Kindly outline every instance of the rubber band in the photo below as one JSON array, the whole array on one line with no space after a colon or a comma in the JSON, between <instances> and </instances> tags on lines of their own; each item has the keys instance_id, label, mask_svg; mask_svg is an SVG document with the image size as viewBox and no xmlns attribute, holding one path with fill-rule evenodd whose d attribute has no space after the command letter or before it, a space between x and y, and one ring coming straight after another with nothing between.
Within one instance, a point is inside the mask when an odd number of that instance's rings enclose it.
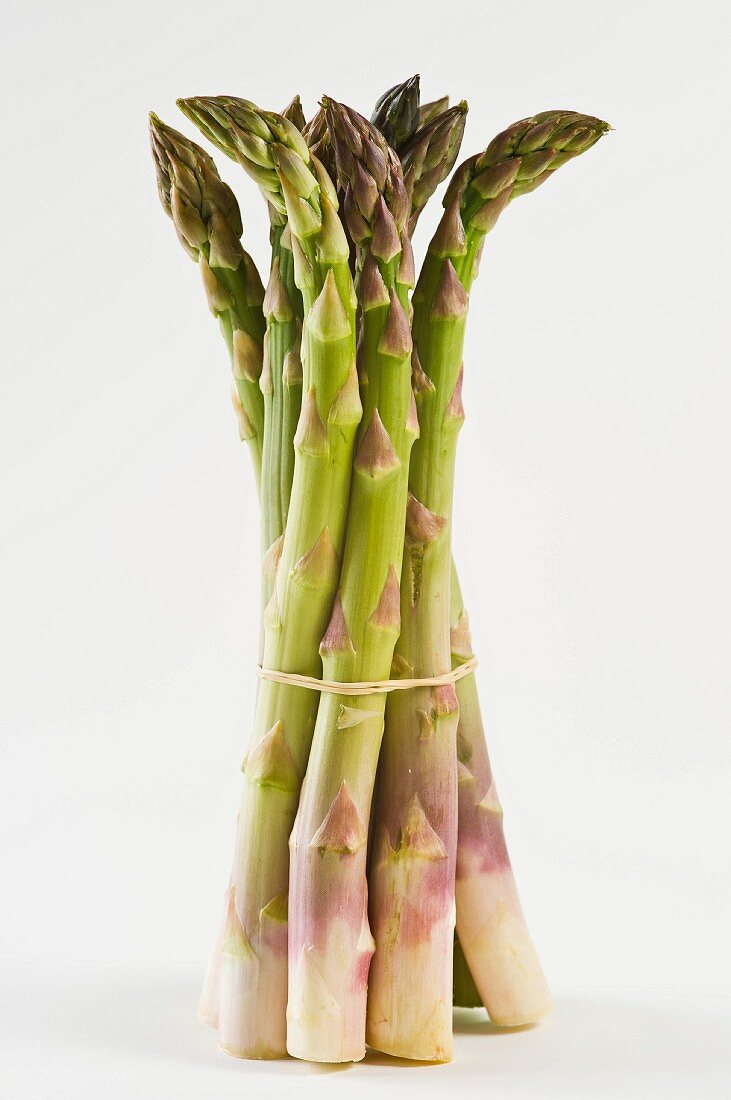
<instances>
[{"instance_id":1,"label":"rubber band","mask_svg":"<svg viewBox=\"0 0 731 1100\"><path fill-rule=\"evenodd\" d=\"M478 665L478 659L473 656L463 663L443 674L430 677L392 680L353 682L338 682L292 673L287 673L256 666L256 672L260 679L301 687L315 691L354 696L378 694L421 687L435 687L454 684L474 672Z\"/></svg>"}]
</instances>

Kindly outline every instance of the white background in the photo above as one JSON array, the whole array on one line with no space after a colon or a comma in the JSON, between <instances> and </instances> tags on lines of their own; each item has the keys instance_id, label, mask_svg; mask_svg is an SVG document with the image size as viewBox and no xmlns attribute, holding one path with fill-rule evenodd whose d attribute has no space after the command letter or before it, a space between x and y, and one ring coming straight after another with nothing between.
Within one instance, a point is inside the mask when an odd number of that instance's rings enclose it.
<instances>
[{"instance_id":1,"label":"white background","mask_svg":"<svg viewBox=\"0 0 731 1100\"><path fill-rule=\"evenodd\" d=\"M254 1096L285 1084L303 1095L461 1087L496 1096L721 1097L731 975L729 945L729 559L729 21L720 4L615 0L611 3L286 3L6 3L2 15L3 148L2 389L0 452L2 659L0 798L1 1079L8 1098ZM538 1031L493 1035L477 1013L463 1016L452 1066L409 1071L386 1059L330 1075L300 1064L253 1065L225 1058L194 1018L198 986L227 874L242 754L255 690L257 521L252 479L228 403L225 354L191 265L158 205L146 135L147 109L176 124L175 95L232 92L276 109L299 90L309 113L323 91L366 111L383 88L419 70L425 99L447 92L471 102L464 154L475 152L510 121L545 108L571 107L608 118L617 129L540 191L511 207L488 242L471 314L466 363L467 419L460 446L456 541L481 664L480 679L512 853L528 916L558 1002L555 1017ZM219 164L243 201L246 245L266 267L266 215L254 186L230 163Z\"/></svg>"}]
</instances>

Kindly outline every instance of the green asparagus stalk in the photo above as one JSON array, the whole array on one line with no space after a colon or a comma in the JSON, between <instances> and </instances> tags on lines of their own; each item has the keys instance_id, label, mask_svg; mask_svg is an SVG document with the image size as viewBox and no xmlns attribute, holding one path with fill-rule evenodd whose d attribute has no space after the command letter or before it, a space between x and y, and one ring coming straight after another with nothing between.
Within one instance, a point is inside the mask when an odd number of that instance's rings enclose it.
<instances>
[{"instance_id":1,"label":"green asparagus stalk","mask_svg":"<svg viewBox=\"0 0 731 1100\"><path fill-rule=\"evenodd\" d=\"M534 944L530 936L520 902L503 832L503 817L489 759L479 703L476 676L470 675L456 685L460 712L457 734L458 780L458 828L456 882L457 932L464 937L466 948L455 941L454 1003L469 1007L485 1005L495 1025L514 1026L537 1022L552 1011L552 1000ZM455 568L452 572L450 640L453 666L473 657L470 629Z\"/></svg>"},{"instance_id":2,"label":"green asparagus stalk","mask_svg":"<svg viewBox=\"0 0 731 1100\"><path fill-rule=\"evenodd\" d=\"M272 263L263 306L266 322L264 366L260 382L265 404L264 443L262 483L264 573L269 599L272 589L275 569L286 524L294 469L294 436L301 406L302 384L301 344L302 328L302 297L294 281L294 259L291 246L291 235L287 224L274 224L271 229Z\"/></svg>"},{"instance_id":3,"label":"green asparagus stalk","mask_svg":"<svg viewBox=\"0 0 731 1100\"><path fill-rule=\"evenodd\" d=\"M263 486L264 535L263 539L265 590L268 600L271 596L275 567L285 530L294 470L294 437L301 406L302 388L301 341L303 309L301 294L295 283L291 237L285 217L270 205L272 260L268 285L263 305L267 324L265 357L261 383L265 406L264 451L262 476ZM305 122L299 96L295 96L281 114L301 131Z\"/></svg>"},{"instance_id":4,"label":"green asparagus stalk","mask_svg":"<svg viewBox=\"0 0 731 1100\"><path fill-rule=\"evenodd\" d=\"M516 995L509 1016L514 1016L518 1001L525 1021L537 1019L544 1015L550 1002L536 954L523 919L521 951L514 953L516 971L521 975L521 981L512 985ZM460 714L457 732L458 745L464 745L481 725L476 679L472 675L467 683L459 683L456 688ZM483 1004L455 932L453 979L453 1004L465 1007L477 1007ZM463 606L454 561L452 567L452 628L455 646L464 648ZM510 878L513 896L517 898L517 891L510 867L502 828L496 828L487 835L496 843L493 858L506 865L505 876ZM445 98L419 109L419 125L424 126L447 109L449 101ZM482 742L468 750L470 755L489 762L484 737ZM532 985L534 991L530 1004L524 992L528 984L526 976L529 971L535 976ZM392 88L393 111L399 110L402 100ZM499 1007L494 991L490 998L494 1011ZM510 987L504 983L501 1001L505 1001ZM453 662L457 664L461 662L453 647ZM391 124L398 133L398 118ZM403 151L398 140L395 145L397 152ZM454 592L459 593L458 606L455 602Z\"/></svg>"},{"instance_id":5,"label":"green asparagus stalk","mask_svg":"<svg viewBox=\"0 0 731 1100\"><path fill-rule=\"evenodd\" d=\"M260 380L264 403L264 425L262 445L261 482L262 515L261 534L262 556L262 607L266 607L272 595L277 564L280 556L292 485L294 461L294 437L301 407L302 371L300 352L302 325L302 297L295 283L291 239L285 215L268 203L271 226L270 231L272 258L269 281L262 305L266 323L263 364ZM221 949L226 933L227 918L223 920L213 945L199 1005L199 1017L214 1028L218 1028L220 991ZM295 96L281 114L301 130L305 124L299 97ZM230 908L226 898L225 913Z\"/></svg>"},{"instance_id":6,"label":"green asparagus stalk","mask_svg":"<svg viewBox=\"0 0 731 1100\"><path fill-rule=\"evenodd\" d=\"M283 415L274 419L274 424L279 426L279 446L273 449L279 483L279 495L281 510L281 529L276 537L281 537L285 529L294 471L294 440L301 407L302 391L301 339L303 312L302 296L296 284L290 230L286 225L278 240L274 242L274 256L279 251L279 276L290 303L294 316L286 328L282 325L278 344L270 335L269 359L274 380L281 375L283 390ZM299 96L295 96L282 113L302 131L306 125Z\"/></svg>"},{"instance_id":7,"label":"green asparagus stalk","mask_svg":"<svg viewBox=\"0 0 731 1100\"><path fill-rule=\"evenodd\" d=\"M325 678L342 682L387 679L399 628L399 592L410 451L418 430L411 387L411 335L407 316L409 291L413 285L413 261L406 225L410 206L399 162L379 133L358 113L332 100L323 101L349 234L359 247L359 297L362 313L358 360L365 411L358 436L342 568L334 610L320 646ZM365 1053L365 1023L368 968L373 948L367 918L366 845L370 807L383 727L385 695L337 695L322 692L311 753L290 844L288 1049L291 1055L315 1061L338 1062L361 1059Z\"/></svg>"},{"instance_id":8,"label":"green asparagus stalk","mask_svg":"<svg viewBox=\"0 0 731 1100\"><path fill-rule=\"evenodd\" d=\"M413 136L414 130L410 128L411 105L406 94L408 81L391 89L381 97L371 119L377 127L382 119L381 104L388 99L389 104L391 132L394 136L390 143L400 155ZM465 1007L479 1007L482 1003L455 933L453 985L453 1004ZM417 128L424 127L437 116L442 114L449 108L448 97L443 98L418 108L416 123ZM419 209L418 205L411 211L418 217ZM402 121L398 112L403 112L407 117ZM460 685L457 689L458 702L460 698ZM463 711L460 705L460 716Z\"/></svg>"},{"instance_id":9,"label":"green asparagus stalk","mask_svg":"<svg viewBox=\"0 0 731 1100\"><path fill-rule=\"evenodd\" d=\"M266 491L262 493L262 539L265 558L265 593L270 587L285 525L293 472L294 454L292 441L301 403L302 386L300 348L303 309L301 296L294 279L294 263L285 205L275 172L259 163L255 132L235 143L225 125L219 125L214 109L206 116L204 107L197 108L194 101L180 100L179 107L228 158L239 161L258 184L268 205L271 225L272 263L264 306L267 328L265 340L266 352L261 380L264 403L263 462ZM299 97L295 97L282 113L280 127L286 140L294 143L304 123L304 118ZM252 122L245 102L221 97L222 102L238 103L246 121Z\"/></svg>"},{"instance_id":10,"label":"green asparagus stalk","mask_svg":"<svg viewBox=\"0 0 731 1100\"><path fill-rule=\"evenodd\" d=\"M421 434L414 447L410 471L410 499L407 511L407 542L401 590L401 632L395 655L396 670L405 676L428 677L446 672L451 666L450 616L451 582L450 533L456 441L464 416L461 398L462 350L470 290L477 273L484 238L510 199L534 189L562 164L594 144L609 127L601 121L570 112L548 112L516 124L495 138L483 154L469 159L457 171L445 198L446 210L430 245L414 296L415 382ZM372 1046L395 1055L437 1061L451 1058L452 957L457 846L457 694L451 686L392 693L388 703L380 770L376 847L371 868L371 925L376 944L370 975L367 1039ZM489 990L480 987L485 956L474 928L485 871L481 861L483 795L481 791L464 844L460 871L469 877L470 889L458 885L457 906L462 909L460 940L471 971L486 1004Z\"/></svg>"},{"instance_id":11,"label":"green asparagus stalk","mask_svg":"<svg viewBox=\"0 0 731 1100\"><path fill-rule=\"evenodd\" d=\"M218 316L231 356L235 383L232 393L242 436L249 441L258 488L263 481L261 537L265 563L262 578L262 607L270 600L273 580L272 559L276 557L290 488L280 497L279 466L284 465L280 435L283 407L272 409L272 392L278 380L278 392L282 394L282 364L272 370L272 359L276 364L278 348L286 348L295 341L286 337L292 310L282 317L285 294L273 294L272 279L266 295L249 256L243 252L240 267L227 270L218 255L226 246L235 259L238 251L230 242L237 242L242 230L239 209L233 193L220 179L211 157L195 143L150 115L150 133L162 205L175 224L182 245L201 266L210 306ZM199 1016L214 1026L218 1024L221 946L226 926L221 927L208 968L199 1007ZM278 274L280 241L286 220L280 217L272 228L274 255L273 273ZM288 370L288 392L298 393L295 369ZM263 305L269 317L262 356ZM266 304L275 301L274 311ZM214 264L206 266L212 254Z\"/></svg>"},{"instance_id":12,"label":"green asparagus stalk","mask_svg":"<svg viewBox=\"0 0 731 1100\"><path fill-rule=\"evenodd\" d=\"M457 735L459 766L459 819L457 861L457 931L471 940L466 952L475 971L472 983L461 983L455 970L455 1003L473 1003L475 980L493 1022L504 1027L536 1022L552 1010L551 997L523 914L505 842L502 816L486 746L475 675L471 675L456 685L461 715ZM451 656L455 665L472 657L471 635L457 575L453 566L451 606ZM582 126L594 124L593 135L605 131L593 120L573 120L579 132L569 153L574 155L583 150ZM571 134L565 130L553 138L557 145L565 143ZM534 181L525 181L520 190L534 189ZM474 873L478 861L481 873ZM554 159L552 171L559 164ZM533 141L539 140L534 130ZM564 126L572 125L564 118Z\"/></svg>"},{"instance_id":13,"label":"green asparagus stalk","mask_svg":"<svg viewBox=\"0 0 731 1100\"><path fill-rule=\"evenodd\" d=\"M294 479L287 522L271 600L265 614L264 666L284 671L319 676L322 668L318 648L330 614L338 579L350 482L354 439L361 412L355 356L355 294L348 263L349 247L338 213L336 189L320 163L310 153L297 127L280 115L261 111L248 101L219 97L181 101L181 107L214 142L235 156L264 189L273 208L288 219L296 280L304 299L302 361L304 397L295 443ZM222 955L218 1022L220 1043L227 1052L244 1057L277 1057L286 1053L288 837L294 820L317 710L318 693L266 680L260 689L239 817Z\"/></svg>"},{"instance_id":14,"label":"green asparagus stalk","mask_svg":"<svg viewBox=\"0 0 731 1100\"><path fill-rule=\"evenodd\" d=\"M264 454L262 471L265 508L269 521L265 526L263 545L263 589L267 603L271 596L287 519L294 472L294 441L301 408L303 382L301 352L303 309L302 296L296 284L290 229L285 218L269 204L271 228L272 264L263 306L267 324L264 366L261 383L265 404ZM301 131L305 123L299 96L295 96L281 114Z\"/></svg>"},{"instance_id":15,"label":"green asparagus stalk","mask_svg":"<svg viewBox=\"0 0 731 1100\"><path fill-rule=\"evenodd\" d=\"M262 368L262 343L265 329L262 308L264 291L253 261L241 246L242 224L238 204L232 191L221 179L212 158L198 145L150 114L150 136L161 204L175 226L179 240L190 257L199 265L210 310L217 317L229 351L234 381L232 395L238 421L240 437L249 443L258 488L261 473L264 421L264 405L259 385Z\"/></svg>"}]
</instances>

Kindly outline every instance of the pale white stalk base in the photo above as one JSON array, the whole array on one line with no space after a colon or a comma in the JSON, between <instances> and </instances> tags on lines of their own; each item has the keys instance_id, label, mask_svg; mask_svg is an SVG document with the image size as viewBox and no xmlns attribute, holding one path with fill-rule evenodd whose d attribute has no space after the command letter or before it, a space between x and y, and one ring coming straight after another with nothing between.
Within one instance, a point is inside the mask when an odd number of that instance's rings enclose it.
<instances>
[{"instance_id":1,"label":"pale white stalk base","mask_svg":"<svg viewBox=\"0 0 731 1100\"><path fill-rule=\"evenodd\" d=\"M286 1056L286 1038L283 1025L286 1004L277 1003L279 991L286 990L287 957L276 957L265 953L261 962L252 952L247 956L222 954L220 981L219 1044L222 1050L235 1057L254 1059L274 1059ZM255 1003L256 1011L251 1010Z\"/></svg>"},{"instance_id":2,"label":"pale white stalk base","mask_svg":"<svg viewBox=\"0 0 731 1100\"><path fill-rule=\"evenodd\" d=\"M217 1029L219 1022L220 984L221 956L220 952L223 936L218 935L212 949L200 998L197 1013L199 1020L208 1026Z\"/></svg>"},{"instance_id":3,"label":"pale white stalk base","mask_svg":"<svg viewBox=\"0 0 731 1100\"><path fill-rule=\"evenodd\" d=\"M362 1060L365 1055L365 1006L364 987L353 982L354 964L352 928L337 919L329 926L327 951L318 951L313 947L304 947L297 963L290 975L289 999L287 1009L287 1050L292 1056L314 1062L337 1063ZM356 966L361 958L366 969L373 950L373 944L367 925L355 952ZM328 975L329 983L325 981L323 974Z\"/></svg>"},{"instance_id":4,"label":"pale white stalk base","mask_svg":"<svg viewBox=\"0 0 731 1100\"><path fill-rule=\"evenodd\" d=\"M285 1032L287 967L286 940L287 929L285 912L276 906L263 910L259 917L260 929L254 945L247 939L235 905L235 890L232 885L227 891L224 917L212 950L198 1012L199 1019L217 1029L221 1049L235 1057L258 1059L280 1058L286 1056L286 1036Z\"/></svg>"},{"instance_id":5,"label":"pale white stalk base","mask_svg":"<svg viewBox=\"0 0 731 1100\"><path fill-rule=\"evenodd\" d=\"M493 1023L504 1028L539 1022L553 1010L553 1002L535 948L527 929L511 869L507 868L484 872L463 853L459 853L456 884L457 930L464 953L483 1002Z\"/></svg>"},{"instance_id":6,"label":"pale white stalk base","mask_svg":"<svg viewBox=\"0 0 731 1100\"><path fill-rule=\"evenodd\" d=\"M432 925L430 939L405 944L398 941L378 943L371 965L369 980L366 1040L369 1046L384 1053L407 1059L434 1062L450 1062L453 1053L452 1030L452 949L454 933L453 910L449 918Z\"/></svg>"},{"instance_id":7,"label":"pale white stalk base","mask_svg":"<svg viewBox=\"0 0 731 1100\"><path fill-rule=\"evenodd\" d=\"M229 911L231 900L231 886L225 892L222 916L210 954L203 986L197 1010L197 1014L200 1021L211 1028L217 1029L219 1024L220 985L221 965L221 950L225 940L229 917Z\"/></svg>"}]
</instances>

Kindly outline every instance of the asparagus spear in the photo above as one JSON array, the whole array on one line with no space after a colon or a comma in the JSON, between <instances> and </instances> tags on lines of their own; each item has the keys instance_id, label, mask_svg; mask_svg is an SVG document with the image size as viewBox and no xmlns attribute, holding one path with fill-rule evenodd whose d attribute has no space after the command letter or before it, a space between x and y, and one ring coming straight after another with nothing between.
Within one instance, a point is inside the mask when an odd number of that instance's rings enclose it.
<instances>
[{"instance_id":1,"label":"asparagus spear","mask_svg":"<svg viewBox=\"0 0 731 1100\"><path fill-rule=\"evenodd\" d=\"M182 244L202 268L209 304L219 319L231 356L235 383L233 395L242 437L249 441L258 486L263 481L261 538L265 564L262 577L262 606L266 606L271 595L273 572L270 566L283 526L278 467L281 449L278 431L274 430L278 410L272 408L272 377L281 379L281 369L272 371L271 362L280 346L287 346L285 309L286 294L273 292L272 279L266 295L249 256L240 249L241 221L237 201L227 185L221 181L212 159L203 149L150 114L150 134L162 205L174 222ZM217 1027L220 977L220 951L226 924L220 929L206 975L199 1008L200 1018ZM278 250L285 219L272 228L275 252L274 275L279 270ZM219 256L223 242L223 258L242 256L238 267L226 266ZM271 351L262 356L262 334ZM264 312L268 314L267 330L264 334ZM274 553L265 553L274 544ZM297 385L294 378L289 389Z\"/></svg>"},{"instance_id":2,"label":"asparagus spear","mask_svg":"<svg viewBox=\"0 0 731 1100\"><path fill-rule=\"evenodd\" d=\"M347 227L359 247L359 298L363 316L358 351L364 410L357 443L343 562L334 610L321 644L324 677L342 682L387 678L399 627L399 592L410 451L418 430L411 388L411 336L407 317L409 289L413 286L413 261L406 225L410 206L399 161L376 130L356 112L327 98L323 103L336 161ZM287 1046L290 1054L316 1061L338 1062L361 1059L365 1053L365 1022L368 967L373 948L367 919L366 837L383 724L385 695L338 695L322 692L311 752L291 841L289 925L289 992Z\"/></svg>"},{"instance_id":3,"label":"asparagus spear","mask_svg":"<svg viewBox=\"0 0 731 1100\"><path fill-rule=\"evenodd\" d=\"M263 570L269 598L288 513L294 466L294 436L301 406L302 386L301 340L302 334L302 298L294 280L294 259L291 247L291 235L287 224L273 224L271 228L272 263L263 306L266 322L264 367L260 382L265 404L264 449L262 469L262 497L264 530L263 547Z\"/></svg>"},{"instance_id":4,"label":"asparagus spear","mask_svg":"<svg viewBox=\"0 0 731 1100\"><path fill-rule=\"evenodd\" d=\"M259 385L262 368L262 341L264 333L262 306L264 291L253 261L241 246L242 224L238 204L232 190L221 180L212 158L199 146L177 131L163 123L156 115L150 113L150 137L161 205L174 224L180 241L189 256L198 263L210 309L218 319L229 351L234 379L232 394L242 440L248 440L258 486L261 472L264 419L264 407Z\"/></svg>"},{"instance_id":5,"label":"asparagus spear","mask_svg":"<svg viewBox=\"0 0 731 1100\"><path fill-rule=\"evenodd\" d=\"M490 764L480 710L476 678L472 674L457 684L460 715L457 733L458 781L458 830L456 883L457 929L467 945L455 940L454 1003L470 1008L484 1003L494 1023L506 1027L538 1022L552 1010L552 1000L522 910L504 836L503 817ZM451 604L452 624L450 634L453 665L461 663L473 655L469 625L456 572L453 568Z\"/></svg>"},{"instance_id":6,"label":"asparagus spear","mask_svg":"<svg viewBox=\"0 0 731 1100\"><path fill-rule=\"evenodd\" d=\"M453 978L453 1004L465 1007L477 1007L483 1005L455 931ZM468 727L473 731L481 726L476 680L471 676L468 683L459 683L456 688L460 714L457 732L458 745L466 741L464 729ZM540 966L526 927L523 921L523 942L517 970L522 976L521 987L525 988L527 971L535 974L534 986L536 991L545 985L541 976ZM506 866L505 875L510 878L513 897L518 895L510 867L503 833L501 828L492 831L488 837L494 840L495 849L491 858ZM519 999L526 1022L544 1014L548 1002L545 993L535 997L531 1003L513 986ZM419 127L424 126L448 108L447 97L419 109ZM480 760L487 760L487 749L484 739L469 754L476 754ZM460 594L459 607L455 609L453 598L452 619L453 633L460 618L460 611L463 607ZM394 101L393 110L397 110L404 101L395 94L400 85L390 91ZM460 592L454 562L452 562L453 592ZM491 1003L497 1010L497 999L493 992ZM453 663L461 662L453 649ZM394 146L398 152L402 152L402 146L398 143ZM398 131L398 121L394 121L394 129Z\"/></svg>"},{"instance_id":7,"label":"asparagus spear","mask_svg":"<svg viewBox=\"0 0 731 1100\"><path fill-rule=\"evenodd\" d=\"M272 595L276 568L281 551L292 485L294 461L294 438L301 405L302 371L300 352L302 325L302 298L294 280L294 265L290 235L285 215L268 203L271 226L270 235L272 258L269 281L262 305L266 323L263 365L260 382L264 403L264 423L261 467L262 497L262 607L266 607ZM226 933L227 919L223 920L214 942L198 1009L199 1017L214 1028L218 1027L220 989L221 949ZM305 125L299 96L295 96L282 113L300 130ZM229 909L227 896L225 912Z\"/></svg>"},{"instance_id":8,"label":"asparagus spear","mask_svg":"<svg viewBox=\"0 0 731 1100\"><path fill-rule=\"evenodd\" d=\"M412 208L409 223L409 232L412 236L419 217L425 205L436 189L447 177L455 164L462 141L468 108L465 100L435 115L417 129L413 136L400 150L406 183L410 191Z\"/></svg>"},{"instance_id":9,"label":"asparagus spear","mask_svg":"<svg viewBox=\"0 0 731 1100\"><path fill-rule=\"evenodd\" d=\"M231 152L259 182L273 208L288 218L297 284L302 293L305 315L302 344L304 398L295 443L296 454L290 508L272 597L265 614L265 667L318 676L322 670L318 647L330 613L338 578L351 473L354 437L361 413L355 357L355 294L348 264L349 246L338 214L335 188L321 164L311 155L297 127L282 116L262 111L247 101L220 97L181 101L185 113L221 147ZM293 823L317 710L318 694L267 680L260 688L240 810L222 956L218 1036L225 1051L243 1057L278 1057L286 1052L288 837Z\"/></svg>"},{"instance_id":10,"label":"asparagus spear","mask_svg":"<svg viewBox=\"0 0 731 1100\"><path fill-rule=\"evenodd\" d=\"M415 169L421 171L426 166L430 173L427 177L428 189L417 195L418 209L423 206L431 192L448 173L453 165L464 124L464 105L449 114L446 120L439 118L437 127L430 127L419 149L421 155L415 162ZM376 123L388 116L390 128L389 134L394 145L400 150L412 138L416 116L415 108L418 102L418 90L415 77L391 89L380 100L373 117ZM318 151L320 155L331 158L330 137L325 111L320 111L306 131L309 141ZM339 180L348 181L353 175L353 163L347 163L339 174ZM439 143L440 136L451 131L454 135L452 142ZM290 1022L290 1050L292 1050L292 1027ZM430 150L431 137L435 139ZM415 174L413 170L411 176L412 181ZM441 152L441 163L438 158Z\"/></svg>"},{"instance_id":11,"label":"asparagus spear","mask_svg":"<svg viewBox=\"0 0 731 1100\"><path fill-rule=\"evenodd\" d=\"M292 480L294 456L291 442L301 403L301 382L300 344L303 309L301 295L294 281L294 267L285 204L275 170L270 165L259 163L267 156L261 152L260 145L266 146L258 131L268 129L267 124L257 122L253 105L228 97L219 97L219 103L228 105L234 119L239 116L238 142L225 124L220 122L214 102L204 99L178 101L182 110L223 153L240 163L259 185L268 206L271 225L272 265L264 304L267 326L265 368L261 381L264 400L264 427L263 444L266 490L263 494L263 547L265 555L265 586L271 583L271 567L276 561L285 524ZM267 116L283 142L296 143L304 121L299 97L295 97L275 123L275 115ZM246 124L252 129L247 137Z\"/></svg>"},{"instance_id":12,"label":"asparagus spear","mask_svg":"<svg viewBox=\"0 0 731 1100\"><path fill-rule=\"evenodd\" d=\"M421 212L436 188L447 178L456 161L464 132L467 110L467 103L463 101L449 110L447 96L419 108L419 90L418 77L413 77L388 90L378 101L371 117L372 124L380 129L387 141L401 158L406 184L411 196L411 209L409 231L412 235Z\"/></svg>"},{"instance_id":13,"label":"asparagus spear","mask_svg":"<svg viewBox=\"0 0 731 1100\"><path fill-rule=\"evenodd\" d=\"M411 209L408 236L412 234L421 211L436 188L448 175L454 165L462 139L468 105L463 101L455 108L444 112L421 128L414 129L414 109L418 102L418 78L414 77L391 89L381 98L374 111L374 117L389 116L388 128L394 139L394 150L402 160L405 184L410 197ZM338 176L325 110L321 108L305 129L304 133L311 151L325 163L331 174ZM355 268L356 257L353 250L350 267Z\"/></svg>"},{"instance_id":14,"label":"asparagus spear","mask_svg":"<svg viewBox=\"0 0 731 1100\"><path fill-rule=\"evenodd\" d=\"M522 915L520 921L520 951L509 956L503 969L507 972L507 963L512 957L516 981L510 981L508 973L503 973L499 991L495 982L489 999L495 1022L531 1022L545 1015L550 1003L538 959ZM481 784L487 791L492 779L482 727L475 677L470 677L456 686L460 712L457 738L465 753L479 761L482 771ZM502 817L496 813L494 828L485 832L483 858L489 857L488 862L503 866L503 893L511 897L513 912L520 913L517 891L510 866L502 828ZM457 938L456 937L453 999L455 1004L473 1007L482 1003ZM459 602L453 609L453 632L456 646L462 645L463 657L453 654L455 665L470 656L466 618L462 619L463 605L459 593ZM448 102L446 98L420 108L420 126L424 125L447 108ZM453 566L453 591L459 592L457 576ZM518 930L516 925L513 947L517 946ZM487 848L489 840L493 845L493 851Z\"/></svg>"},{"instance_id":15,"label":"asparagus spear","mask_svg":"<svg viewBox=\"0 0 731 1100\"><path fill-rule=\"evenodd\" d=\"M413 136L419 125L420 117L419 105L420 93L420 82L418 73L407 80L396 85L386 91L378 100L371 116L371 124L382 133L388 145L398 153Z\"/></svg>"},{"instance_id":16,"label":"asparagus spear","mask_svg":"<svg viewBox=\"0 0 731 1100\"><path fill-rule=\"evenodd\" d=\"M461 715L457 733L459 765L459 819L457 861L457 929L466 937L475 937L467 949L484 1002L494 1023L505 1026L536 1022L552 1010L552 1000L523 915L505 841L502 815L490 765L480 710L476 678L470 675L456 686ZM457 574L453 565L451 607L451 645L454 665L472 657L471 637ZM455 967L455 1003L474 1003L475 981L463 980ZM476 852L482 873L474 874ZM582 151L580 138L573 152ZM557 145L569 137L565 131ZM533 189L527 180L524 189Z\"/></svg>"},{"instance_id":17,"label":"asparagus spear","mask_svg":"<svg viewBox=\"0 0 731 1100\"><path fill-rule=\"evenodd\" d=\"M407 123L402 123L396 112L402 111L408 115L410 107L407 97L399 92L406 89L407 81L401 85L397 85L382 96L371 119L376 126L380 120L379 105L390 96L391 126L395 137L392 144L397 153L402 153L404 147L413 136L413 131L409 132ZM453 980L453 1004L465 1007L480 1007L482 1003L455 933ZM425 127L435 117L444 113L448 107L448 96L419 108L417 118L417 128ZM457 688L458 701L460 701L460 684ZM412 212L418 216L418 209L412 208ZM463 711L460 705L460 716Z\"/></svg>"},{"instance_id":18,"label":"asparagus spear","mask_svg":"<svg viewBox=\"0 0 731 1100\"><path fill-rule=\"evenodd\" d=\"M270 205L272 261L264 308L267 323L266 354L261 382L265 405L264 454L262 475L266 533L264 544L264 573L269 585L273 583L275 566L286 525L294 468L294 437L301 406L302 388L301 341L303 311L302 296L295 282L291 236L284 216ZM300 98L295 96L281 114L301 131L305 124Z\"/></svg>"},{"instance_id":19,"label":"asparagus spear","mask_svg":"<svg viewBox=\"0 0 731 1100\"><path fill-rule=\"evenodd\" d=\"M407 545L401 591L401 631L394 662L403 675L421 677L443 674L451 665L450 620L450 531L456 442L464 415L461 400L461 360L469 293L477 273L483 241L509 200L538 186L562 164L594 144L608 128L604 122L569 112L548 112L517 123L494 139L483 154L469 159L457 171L445 198L446 210L429 248L414 296L415 381L421 434L415 445L410 470L410 498L407 514ZM370 973L367 1041L387 1053L427 1060L445 1060L452 1056L451 1007L455 872L457 849L457 695L452 687L393 692L388 703L379 782L376 848L371 868L371 921L376 947ZM461 911L460 940L480 993L488 1006L490 993L483 974L493 956L484 950L479 922L484 874L479 857L482 827L468 833L461 854L457 901ZM472 809L476 820L489 809L482 790ZM501 944L510 945L509 932Z\"/></svg>"}]
</instances>

